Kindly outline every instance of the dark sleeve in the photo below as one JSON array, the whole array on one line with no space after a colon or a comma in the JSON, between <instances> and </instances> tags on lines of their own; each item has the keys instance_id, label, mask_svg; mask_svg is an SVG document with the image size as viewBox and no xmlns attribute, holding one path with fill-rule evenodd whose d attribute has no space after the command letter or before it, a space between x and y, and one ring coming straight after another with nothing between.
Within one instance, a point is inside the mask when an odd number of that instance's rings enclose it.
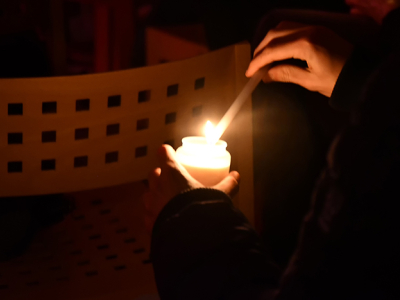
<instances>
[{"instance_id":1,"label":"dark sleeve","mask_svg":"<svg viewBox=\"0 0 400 300\"><path fill-rule=\"evenodd\" d=\"M328 156L328 165L317 185L314 193L312 207L304 221L297 248L288 267L283 276L276 300L305 299L400 299L398 284L400 277L400 249L397 238L400 228L398 217L397 201L400 197L400 102L397 97L400 78L400 57L398 52L390 56L369 78L367 87L361 96L362 100L359 108L353 112L350 123L334 141Z\"/></svg>"},{"instance_id":2,"label":"dark sleeve","mask_svg":"<svg viewBox=\"0 0 400 300\"><path fill-rule=\"evenodd\" d=\"M277 267L272 263L262 250L257 235L241 212L235 209L229 197L224 193L218 190L204 188L192 190L179 195L169 202L160 214L154 226L152 237L151 254L157 286L161 299L253 299L261 292L277 286L279 275Z\"/></svg>"},{"instance_id":3,"label":"dark sleeve","mask_svg":"<svg viewBox=\"0 0 400 300\"><path fill-rule=\"evenodd\" d=\"M378 63L378 59L371 49L369 50L363 47L355 47L353 52L345 64L340 74L336 83L330 99L329 104L335 109L343 111L352 111L360 102L360 96L363 88L368 78L376 67Z\"/></svg>"}]
</instances>

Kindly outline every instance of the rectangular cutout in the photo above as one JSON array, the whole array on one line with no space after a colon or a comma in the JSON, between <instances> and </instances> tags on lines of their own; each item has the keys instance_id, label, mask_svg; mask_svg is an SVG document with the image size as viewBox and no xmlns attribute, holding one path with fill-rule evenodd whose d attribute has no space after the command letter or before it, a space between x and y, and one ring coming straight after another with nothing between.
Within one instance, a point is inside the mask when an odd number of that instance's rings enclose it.
<instances>
[{"instance_id":1,"label":"rectangular cutout","mask_svg":"<svg viewBox=\"0 0 400 300\"><path fill-rule=\"evenodd\" d=\"M117 228L116 233L120 234L121 233L125 233L129 230L126 228L119 228L121 229L118 229Z\"/></svg>"},{"instance_id":2,"label":"rectangular cutout","mask_svg":"<svg viewBox=\"0 0 400 300\"><path fill-rule=\"evenodd\" d=\"M118 124L111 124L107 125L106 134L108 136L112 135L116 135L119 134L120 126L120 124L116 123Z\"/></svg>"},{"instance_id":3,"label":"rectangular cutout","mask_svg":"<svg viewBox=\"0 0 400 300\"><path fill-rule=\"evenodd\" d=\"M97 246L97 249L100 250L108 249L109 247L109 245L108 244L105 244Z\"/></svg>"},{"instance_id":4,"label":"rectangular cutout","mask_svg":"<svg viewBox=\"0 0 400 300\"><path fill-rule=\"evenodd\" d=\"M75 215L77 216L73 216L73 219L77 221L79 221L85 219L85 216L83 215Z\"/></svg>"},{"instance_id":5,"label":"rectangular cutout","mask_svg":"<svg viewBox=\"0 0 400 300\"><path fill-rule=\"evenodd\" d=\"M66 277L60 277L56 278L56 281L69 281L69 277L65 276Z\"/></svg>"},{"instance_id":6,"label":"rectangular cutout","mask_svg":"<svg viewBox=\"0 0 400 300\"><path fill-rule=\"evenodd\" d=\"M77 255L81 255L82 254L82 250L73 250L75 251L71 251L70 254L70 255L74 256Z\"/></svg>"},{"instance_id":7,"label":"rectangular cutout","mask_svg":"<svg viewBox=\"0 0 400 300\"><path fill-rule=\"evenodd\" d=\"M145 249L143 248L137 248L139 249L135 249L133 252L136 254L144 253L145 251Z\"/></svg>"},{"instance_id":8,"label":"rectangular cutout","mask_svg":"<svg viewBox=\"0 0 400 300\"><path fill-rule=\"evenodd\" d=\"M178 94L179 85L177 84L173 84L175 85L171 85L167 87L167 97L170 97Z\"/></svg>"},{"instance_id":9,"label":"rectangular cutout","mask_svg":"<svg viewBox=\"0 0 400 300\"><path fill-rule=\"evenodd\" d=\"M124 242L127 243L132 243L136 242L136 239L134 238L128 238L130 239L125 239Z\"/></svg>"},{"instance_id":10,"label":"rectangular cutout","mask_svg":"<svg viewBox=\"0 0 400 300\"><path fill-rule=\"evenodd\" d=\"M109 96L108 99L108 107L117 107L121 106L121 96L119 95L112 95L114 96Z\"/></svg>"},{"instance_id":11,"label":"rectangular cutout","mask_svg":"<svg viewBox=\"0 0 400 300\"><path fill-rule=\"evenodd\" d=\"M103 209L105 210L101 210L100 213L102 215L110 214L111 213L111 209Z\"/></svg>"},{"instance_id":12,"label":"rectangular cutout","mask_svg":"<svg viewBox=\"0 0 400 300\"><path fill-rule=\"evenodd\" d=\"M118 161L118 151L116 151L112 152L106 153L105 158L105 163L113 163Z\"/></svg>"},{"instance_id":13,"label":"rectangular cutout","mask_svg":"<svg viewBox=\"0 0 400 300\"><path fill-rule=\"evenodd\" d=\"M176 112L174 112L166 114L165 119L165 124L170 124L176 122Z\"/></svg>"},{"instance_id":14,"label":"rectangular cutout","mask_svg":"<svg viewBox=\"0 0 400 300\"><path fill-rule=\"evenodd\" d=\"M199 78L195 80L195 84L194 86L195 90L201 89L204 88L205 82L205 78L203 77L201 78Z\"/></svg>"},{"instance_id":15,"label":"rectangular cutout","mask_svg":"<svg viewBox=\"0 0 400 300\"><path fill-rule=\"evenodd\" d=\"M135 156L136 158L143 157L147 155L147 146L140 146L142 147L137 147L135 150Z\"/></svg>"},{"instance_id":16,"label":"rectangular cutout","mask_svg":"<svg viewBox=\"0 0 400 300\"><path fill-rule=\"evenodd\" d=\"M76 264L79 266L91 265L90 264L90 260L83 260L85 261L81 261Z\"/></svg>"},{"instance_id":17,"label":"rectangular cutout","mask_svg":"<svg viewBox=\"0 0 400 300\"><path fill-rule=\"evenodd\" d=\"M95 276L98 275L98 271L88 271L90 272L86 272L85 275L89 277Z\"/></svg>"},{"instance_id":18,"label":"rectangular cutout","mask_svg":"<svg viewBox=\"0 0 400 300\"><path fill-rule=\"evenodd\" d=\"M78 156L80 157L75 157L74 160L74 166L75 168L80 167L86 167L88 164L88 156Z\"/></svg>"},{"instance_id":19,"label":"rectangular cutout","mask_svg":"<svg viewBox=\"0 0 400 300\"><path fill-rule=\"evenodd\" d=\"M52 142L56 142L56 131L43 131L42 134L42 143Z\"/></svg>"},{"instance_id":20,"label":"rectangular cutout","mask_svg":"<svg viewBox=\"0 0 400 300\"><path fill-rule=\"evenodd\" d=\"M175 143L174 139L172 139L164 141L164 144L170 145L171 147L175 148Z\"/></svg>"},{"instance_id":21,"label":"rectangular cutout","mask_svg":"<svg viewBox=\"0 0 400 300\"><path fill-rule=\"evenodd\" d=\"M23 133L8 133L8 144L22 144L23 142Z\"/></svg>"},{"instance_id":22,"label":"rectangular cutout","mask_svg":"<svg viewBox=\"0 0 400 300\"><path fill-rule=\"evenodd\" d=\"M93 229L93 225L89 224L85 224L87 225L82 226L82 230L89 230Z\"/></svg>"},{"instance_id":23,"label":"rectangular cutout","mask_svg":"<svg viewBox=\"0 0 400 300\"><path fill-rule=\"evenodd\" d=\"M75 129L75 140L88 139L89 135L89 128L77 128L79 129Z\"/></svg>"},{"instance_id":24,"label":"rectangular cutout","mask_svg":"<svg viewBox=\"0 0 400 300\"><path fill-rule=\"evenodd\" d=\"M78 99L80 100L76 100L76 111L89 111L90 107L90 99Z\"/></svg>"},{"instance_id":25,"label":"rectangular cutout","mask_svg":"<svg viewBox=\"0 0 400 300\"><path fill-rule=\"evenodd\" d=\"M116 266L113 268L117 271L123 270L126 269L126 265L119 265L121 266Z\"/></svg>"},{"instance_id":26,"label":"rectangular cutout","mask_svg":"<svg viewBox=\"0 0 400 300\"><path fill-rule=\"evenodd\" d=\"M101 237L101 235L100 234L97 234L89 236L89 240L94 240L102 238Z\"/></svg>"},{"instance_id":27,"label":"rectangular cutout","mask_svg":"<svg viewBox=\"0 0 400 300\"><path fill-rule=\"evenodd\" d=\"M92 200L92 202L91 202L93 206L101 205L103 203L102 199L94 199L96 200Z\"/></svg>"},{"instance_id":28,"label":"rectangular cutout","mask_svg":"<svg viewBox=\"0 0 400 300\"><path fill-rule=\"evenodd\" d=\"M137 121L137 125L136 129L137 131L144 130L149 128L149 118L145 118L147 119L142 119Z\"/></svg>"},{"instance_id":29,"label":"rectangular cutout","mask_svg":"<svg viewBox=\"0 0 400 300\"><path fill-rule=\"evenodd\" d=\"M21 275L31 275L32 273L32 271L30 270L25 270L27 271L22 271L18 273Z\"/></svg>"},{"instance_id":30,"label":"rectangular cutout","mask_svg":"<svg viewBox=\"0 0 400 300\"><path fill-rule=\"evenodd\" d=\"M23 115L23 104L21 103L9 103L8 106L8 115Z\"/></svg>"},{"instance_id":31,"label":"rectangular cutout","mask_svg":"<svg viewBox=\"0 0 400 300\"><path fill-rule=\"evenodd\" d=\"M22 161L15 161L11 162L8 162L8 173L18 173L22 172Z\"/></svg>"},{"instance_id":32,"label":"rectangular cutout","mask_svg":"<svg viewBox=\"0 0 400 300\"><path fill-rule=\"evenodd\" d=\"M56 160L54 159L48 159L46 160L42 160L41 163L41 169L42 171L55 170L56 162Z\"/></svg>"},{"instance_id":33,"label":"rectangular cutout","mask_svg":"<svg viewBox=\"0 0 400 300\"><path fill-rule=\"evenodd\" d=\"M45 114L50 114L57 113L57 102L53 101L54 102L42 102L42 113Z\"/></svg>"},{"instance_id":34,"label":"rectangular cutout","mask_svg":"<svg viewBox=\"0 0 400 300\"><path fill-rule=\"evenodd\" d=\"M138 96L138 103L148 102L150 100L151 96L151 91L149 90L142 90L144 91L139 91Z\"/></svg>"},{"instance_id":35,"label":"rectangular cutout","mask_svg":"<svg viewBox=\"0 0 400 300\"><path fill-rule=\"evenodd\" d=\"M106 260L110 260L117 259L118 256L116 254L112 255L106 256Z\"/></svg>"},{"instance_id":36,"label":"rectangular cutout","mask_svg":"<svg viewBox=\"0 0 400 300\"><path fill-rule=\"evenodd\" d=\"M143 260L142 263L144 264L148 264L152 263L150 259L146 259L148 260Z\"/></svg>"},{"instance_id":37,"label":"rectangular cutout","mask_svg":"<svg viewBox=\"0 0 400 300\"><path fill-rule=\"evenodd\" d=\"M192 117L199 117L202 113L202 106L197 106L193 108L192 111Z\"/></svg>"}]
</instances>

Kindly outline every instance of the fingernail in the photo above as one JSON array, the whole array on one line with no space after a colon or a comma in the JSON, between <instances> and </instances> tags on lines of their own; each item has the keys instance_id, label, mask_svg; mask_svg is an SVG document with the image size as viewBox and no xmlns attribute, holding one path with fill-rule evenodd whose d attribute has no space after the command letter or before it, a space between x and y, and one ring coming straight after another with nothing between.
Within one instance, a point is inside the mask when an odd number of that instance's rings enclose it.
<instances>
[{"instance_id":1,"label":"fingernail","mask_svg":"<svg viewBox=\"0 0 400 300\"><path fill-rule=\"evenodd\" d=\"M241 180L240 179L240 174L238 173L239 172L233 171L230 173L233 178L237 181Z\"/></svg>"}]
</instances>

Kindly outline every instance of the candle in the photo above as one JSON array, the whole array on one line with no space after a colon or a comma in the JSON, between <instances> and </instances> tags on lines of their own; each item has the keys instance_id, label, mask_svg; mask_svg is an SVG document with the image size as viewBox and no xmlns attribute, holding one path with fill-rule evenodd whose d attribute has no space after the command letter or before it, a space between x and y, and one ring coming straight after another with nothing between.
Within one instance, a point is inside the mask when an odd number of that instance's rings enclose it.
<instances>
[{"instance_id":1,"label":"candle","mask_svg":"<svg viewBox=\"0 0 400 300\"><path fill-rule=\"evenodd\" d=\"M212 129L212 124L208 120L206 127L206 137L194 136L182 138L182 146L177 149L176 154L177 160L182 164L192 177L207 187L212 186L218 183L228 175L231 161L231 157L228 151L226 151L227 143L219 139L215 144Z\"/></svg>"}]
</instances>

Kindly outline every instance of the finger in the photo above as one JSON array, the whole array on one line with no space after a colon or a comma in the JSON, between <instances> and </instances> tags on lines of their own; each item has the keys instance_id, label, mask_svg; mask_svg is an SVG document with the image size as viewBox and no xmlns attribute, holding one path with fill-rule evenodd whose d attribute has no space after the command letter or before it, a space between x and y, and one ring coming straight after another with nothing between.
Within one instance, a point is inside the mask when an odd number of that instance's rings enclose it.
<instances>
[{"instance_id":1,"label":"finger","mask_svg":"<svg viewBox=\"0 0 400 300\"><path fill-rule=\"evenodd\" d=\"M239 187L240 176L238 172L234 171L232 171L228 176L224 178L221 182L214 186L214 188L222 191L229 195L229 196L234 197L238 191Z\"/></svg>"},{"instance_id":2,"label":"finger","mask_svg":"<svg viewBox=\"0 0 400 300\"><path fill-rule=\"evenodd\" d=\"M150 191L153 191L157 189L159 182L159 178L161 174L161 168L156 168L150 172L148 176L149 186Z\"/></svg>"},{"instance_id":3,"label":"finger","mask_svg":"<svg viewBox=\"0 0 400 300\"><path fill-rule=\"evenodd\" d=\"M270 30L267 34L263 40L257 47L254 52L253 57L255 57L266 47L267 47L270 42L275 39L281 37L290 35L300 31L307 27L303 25L302 27L295 27L289 28L291 27L281 28L277 28L279 27Z\"/></svg>"},{"instance_id":4,"label":"finger","mask_svg":"<svg viewBox=\"0 0 400 300\"><path fill-rule=\"evenodd\" d=\"M277 38L270 42L269 46L264 49L259 55L252 60L246 72L246 76L251 77L259 69L276 61L280 61L293 58L303 60L308 62L311 52L311 46L306 37L304 37L302 32L299 34L298 32L293 35Z\"/></svg>"},{"instance_id":5,"label":"finger","mask_svg":"<svg viewBox=\"0 0 400 300\"><path fill-rule=\"evenodd\" d=\"M284 82L288 82L296 84L304 87L310 89L311 85L310 78L310 72L307 70L296 66L288 65L280 65L272 68L268 71L268 75L273 81Z\"/></svg>"},{"instance_id":6,"label":"finger","mask_svg":"<svg viewBox=\"0 0 400 300\"><path fill-rule=\"evenodd\" d=\"M157 153L159 161L160 165L161 163L161 168L163 168L163 166L168 165L174 167L174 166L176 163L176 158L175 151L170 145L164 144L158 149L158 153Z\"/></svg>"}]
</instances>

